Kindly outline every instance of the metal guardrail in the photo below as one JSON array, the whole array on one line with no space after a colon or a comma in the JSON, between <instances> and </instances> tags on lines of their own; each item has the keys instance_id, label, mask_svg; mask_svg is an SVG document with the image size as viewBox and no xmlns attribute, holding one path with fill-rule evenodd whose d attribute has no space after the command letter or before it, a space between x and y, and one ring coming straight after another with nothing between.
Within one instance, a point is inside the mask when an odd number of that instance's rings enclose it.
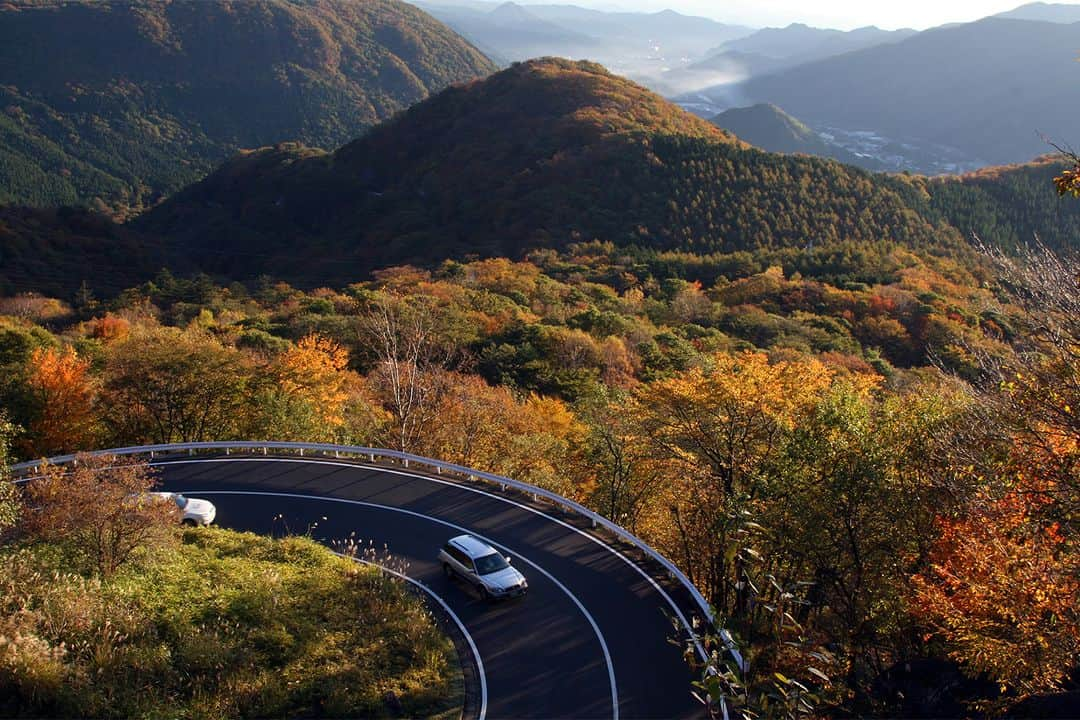
<instances>
[{"instance_id":1,"label":"metal guardrail","mask_svg":"<svg viewBox=\"0 0 1080 720\"><path fill-rule=\"evenodd\" d=\"M197 442L136 446L87 452L80 455L101 456L125 456L148 455L150 459L184 453L192 456L198 452L223 452L227 455L239 451L268 455L271 450L297 452L302 458L305 452L338 458L362 458L373 464L382 459L397 461L405 468L415 465L433 470L437 475L450 473L498 485L504 492L508 487L530 495L535 499L543 498L553 504L567 509L589 520L593 527L602 527L623 541L636 547L661 566L690 593L704 618L715 625L715 618L707 600L678 567L642 540L615 523L574 501L540 487L497 475L438 460L393 450L342 445L273 441L228 441L224 442ZM47 463L51 465L76 463L79 455L72 454L15 464L9 467L13 474L20 475L35 471ZM745 667L743 660L729 633L719 628L720 636L740 668Z\"/></svg>"}]
</instances>

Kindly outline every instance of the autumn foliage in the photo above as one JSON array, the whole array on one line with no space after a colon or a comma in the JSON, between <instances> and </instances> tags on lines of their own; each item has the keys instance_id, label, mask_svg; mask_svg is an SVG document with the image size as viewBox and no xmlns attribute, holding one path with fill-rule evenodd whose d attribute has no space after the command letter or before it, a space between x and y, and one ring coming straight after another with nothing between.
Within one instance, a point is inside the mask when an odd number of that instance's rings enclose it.
<instances>
[{"instance_id":1,"label":"autumn foliage","mask_svg":"<svg viewBox=\"0 0 1080 720\"><path fill-rule=\"evenodd\" d=\"M931 550L929 568L914 578L917 610L948 643L950 654L975 672L986 672L1003 686L1024 695L1058 688L1080 660L1080 610L1076 607L1080 591L1080 565L1059 523L1042 520L1040 511L1050 500L1036 489L1015 489L999 499L981 496L979 503L962 516L939 520L940 536Z\"/></svg>"},{"instance_id":2,"label":"autumn foliage","mask_svg":"<svg viewBox=\"0 0 1080 720\"><path fill-rule=\"evenodd\" d=\"M59 350L50 347L35 349L30 358L28 384L39 411L29 427L35 451L43 456L86 447L93 441L96 429L93 386L88 374L90 363L82 358L70 347Z\"/></svg>"},{"instance_id":3,"label":"autumn foliage","mask_svg":"<svg viewBox=\"0 0 1080 720\"><path fill-rule=\"evenodd\" d=\"M315 407L323 423L330 426L340 426L344 424L344 406L349 397L348 386L350 375L346 372L349 362L348 350L332 340L313 333L305 336L281 356L279 364L282 372L281 384L282 392L298 395Z\"/></svg>"},{"instance_id":4,"label":"autumn foliage","mask_svg":"<svg viewBox=\"0 0 1080 720\"><path fill-rule=\"evenodd\" d=\"M61 543L72 550L76 564L85 572L95 572L103 576L110 576L141 547L152 546L158 548L174 540L180 514L175 503L147 495L157 483L154 471L146 464L111 456L81 456L73 466L46 466L41 476L27 483L19 532L32 539Z\"/></svg>"}]
</instances>

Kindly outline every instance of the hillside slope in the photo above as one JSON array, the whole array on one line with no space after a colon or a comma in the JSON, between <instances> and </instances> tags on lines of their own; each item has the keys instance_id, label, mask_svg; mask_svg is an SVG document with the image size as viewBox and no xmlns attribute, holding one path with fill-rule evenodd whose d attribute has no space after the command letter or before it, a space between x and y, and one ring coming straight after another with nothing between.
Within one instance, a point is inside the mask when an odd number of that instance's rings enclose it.
<instances>
[{"instance_id":1,"label":"hillside slope","mask_svg":"<svg viewBox=\"0 0 1080 720\"><path fill-rule=\"evenodd\" d=\"M495 69L481 53L421 10L397 0L250 0L246 2L178 0L119 0L115 2L62 2L58 0L12 0L0 6L0 203L37 205L84 204L111 210L144 206L200 177L238 149L294 140L335 148L368 127L449 84L482 76Z\"/></svg>"},{"instance_id":2,"label":"hillside slope","mask_svg":"<svg viewBox=\"0 0 1080 720\"><path fill-rule=\"evenodd\" d=\"M477 83L444 91L332 154L295 146L281 146L244 154L139 219L138 230L167 237L180 254L202 253L214 270L231 276L267 273L320 282L349 281L377 267L406 262L426 264L469 255L518 257L525 250L593 239L702 253L840 241L895 241L922 246L957 238L915 215L893 185L861 171L817 158L773 155L749 148L714 126L683 111L655 95L592 64L548 59L520 64Z\"/></svg>"}]
</instances>

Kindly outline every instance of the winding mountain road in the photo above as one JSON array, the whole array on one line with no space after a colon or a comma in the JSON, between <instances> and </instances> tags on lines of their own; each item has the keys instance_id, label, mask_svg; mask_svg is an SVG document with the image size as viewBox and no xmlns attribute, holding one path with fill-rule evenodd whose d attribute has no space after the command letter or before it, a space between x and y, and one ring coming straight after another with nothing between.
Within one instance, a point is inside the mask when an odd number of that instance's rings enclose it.
<instances>
[{"instance_id":1,"label":"winding mountain road","mask_svg":"<svg viewBox=\"0 0 1080 720\"><path fill-rule=\"evenodd\" d=\"M404 573L437 597L462 625L482 669L481 718L664 718L703 717L702 708L690 695L691 673L684 661L672 617L690 617L693 605L683 587L656 573L630 549L608 543L581 521L530 499L402 468L381 467L340 460L246 456L156 461L165 489L210 499L218 506L217 523L228 528L266 533L310 530L314 537L329 542L352 537L386 550L405 566ZM494 603L482 602L466 584L445 578L435 555L446 539L463 532L478 535L507 554L528 579L531 592L524 598Z\"/></svg>"}]
</instances>

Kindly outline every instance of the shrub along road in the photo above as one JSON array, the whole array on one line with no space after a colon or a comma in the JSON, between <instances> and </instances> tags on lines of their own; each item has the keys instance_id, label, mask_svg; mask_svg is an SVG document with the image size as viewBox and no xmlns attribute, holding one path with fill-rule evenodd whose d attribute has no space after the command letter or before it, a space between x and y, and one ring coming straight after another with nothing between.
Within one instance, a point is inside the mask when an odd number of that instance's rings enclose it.
<instances>
[{"instance_id":1,"label":"shrub along road","mask_svg":"<svg viewBox=\"0 0 1080 720\"><path fill-rule=\"evenodd\" d=\"M687 617L691 608L680 589L654 579L620 553L554 510L477 487L399 469L380 468L338 461L292 458L220 458L159 462L164 488L212 500L218 507L217 524L262 533L307 531L327 543L352 538L381 550L384 546L408 575L438 595L463 624L483 663L486 695L484 705L487 717L667 718L703 716L702 709L690 695L691 674L674 639L674 605ZM487 603L463 582L445 579L435 554L446 539L465 532L480 536L507 554L528 579L530 591L525 598Z\"/></svg>"}]
</instances>

